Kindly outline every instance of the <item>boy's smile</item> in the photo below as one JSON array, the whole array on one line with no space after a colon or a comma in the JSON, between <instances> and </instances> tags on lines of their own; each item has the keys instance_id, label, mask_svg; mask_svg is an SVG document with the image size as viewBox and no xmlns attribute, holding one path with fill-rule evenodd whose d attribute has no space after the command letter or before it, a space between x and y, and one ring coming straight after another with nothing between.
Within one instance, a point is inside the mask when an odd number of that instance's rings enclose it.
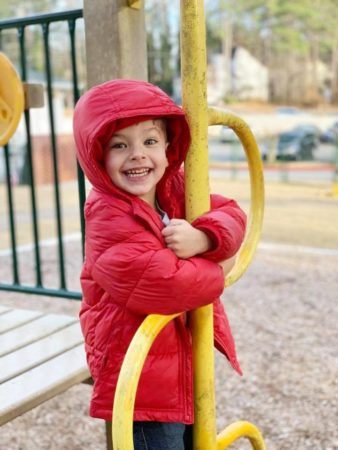
<instances>
[{"instance_id":1,"label":"boy's smile","mask_svg":"<svg viewBox=\"0 0 338 450\"><path fill-rule=\"evenodd\" d=\"M156 186L162 177L168 164L166 154L167 142L164 122L160 119L155 119L141 122L123 129L117 131L110 140L105 151L105 167L111 179L116 186L131 194L141 198L155 208L155 198Z\"/></svg>"}]
</instances>

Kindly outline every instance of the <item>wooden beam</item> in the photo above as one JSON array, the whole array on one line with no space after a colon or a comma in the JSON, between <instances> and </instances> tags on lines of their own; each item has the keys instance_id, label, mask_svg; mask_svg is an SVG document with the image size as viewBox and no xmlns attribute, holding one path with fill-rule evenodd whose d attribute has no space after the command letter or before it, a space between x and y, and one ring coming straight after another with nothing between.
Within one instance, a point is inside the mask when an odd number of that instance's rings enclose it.
<instances>
[{"instance_id":1,"label":"wooden beam","mask_svg":"<svg viewBox=\"0 0 338 450\"><path fill-rule=\"evenodd\" d=\"M124 0L98 0L94 2L90 0L84 0L84 11L87 65L87 79L88 87L116 78L125 78L147 80L147 62L146 35L143 2Z\"/></svg>"},{"instance_id":2,"label":"wooden beam","mask_svg":"<svg viewBox=\"0 0 338 450\"><path fill-rule=\"evenodd\" d=\"M41 84L29 83L24 82L23 85L25 101L25 105L24 107L26 110L32 108L39 108L44 106L44 92L43 87Z\"/></svg>"}]
</instances>

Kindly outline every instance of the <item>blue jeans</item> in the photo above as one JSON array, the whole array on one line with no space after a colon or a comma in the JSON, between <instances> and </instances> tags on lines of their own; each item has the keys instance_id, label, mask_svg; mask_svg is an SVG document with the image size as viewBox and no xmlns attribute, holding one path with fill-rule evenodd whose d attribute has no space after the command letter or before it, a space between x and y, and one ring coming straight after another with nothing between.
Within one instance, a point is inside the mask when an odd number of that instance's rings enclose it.
<instances>
[{"instance_id":1,"label":"blue jeans","mask_svg":"<svg viewBox=\"0 0 338 450\"><path fill-rule=\"evenodd\" d=\"M192 426L186 425L179 423L146 422L145 422L134 422L133 434L134 438L134 450L192 450Z\"/></svg>"}]
</instances>

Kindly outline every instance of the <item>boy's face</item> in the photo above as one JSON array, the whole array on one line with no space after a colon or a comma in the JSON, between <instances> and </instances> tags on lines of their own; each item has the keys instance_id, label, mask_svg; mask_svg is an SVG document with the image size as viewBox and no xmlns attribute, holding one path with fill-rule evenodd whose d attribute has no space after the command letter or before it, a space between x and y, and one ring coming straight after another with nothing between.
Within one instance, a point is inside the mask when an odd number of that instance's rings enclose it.
<instances>
[{"instance_id":1,"label":"boy's face","mask_svg":"<svg viewBox=\"0 0 338 450\"><path fill-rule=\"evenodd\" d=\"M110 140L105 151L105 166L106 170L114 184L125 191L141 198L155 208L155 198L156 186L162 177L168 164L166 153L166 149L168 145L166 137L165 125L163 121L158 119L141 122L123 129L117 131Z\"/></svg>"}]
</instances>

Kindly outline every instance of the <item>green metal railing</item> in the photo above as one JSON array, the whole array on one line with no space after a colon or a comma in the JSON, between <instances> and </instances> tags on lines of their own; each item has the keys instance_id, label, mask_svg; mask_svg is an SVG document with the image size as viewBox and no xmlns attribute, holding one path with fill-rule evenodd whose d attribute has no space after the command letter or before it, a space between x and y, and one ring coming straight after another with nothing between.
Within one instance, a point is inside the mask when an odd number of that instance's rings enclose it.
<instances>
[{"instance_id":1,"label":"green metal railing","mask_svg":"<svg viewBox=\"0 0 338 450\"><path fill-rule=\"evenodd\" d=\"M12 264L12 283L4 283L0 279L0 290L12 291L57 297L61 297L73 299L81 299L80 292L69 290L66 283L65 255L63 237L62 217L58 163L57 156L57 146L53 100L53 74L51 61L50 40L50 24L57 22L63 22L68 23L68 32L70 43L70 55L73 91L73 100L74 106L80 96L78 78L76 43L76 22L84 16L82 10L74 10L65 12L40 15L18 19L0 20L0 50L3 50L3 31L11 29L15 31L19 50L19 57L17 63L19 73L23 82L27 81L27 72L26 30L33 25L41 27L43 43L44 73L46 85L47 101L50 130L50 145L52 158L56 232L57 236L59 287L54 289L44 285L39 233L39 221L36 197L36 186L34 178L33 161L33 149L30 118L30 110L25 110L24 115L26 139L26 157L29 182L32 227L35 271L35 286L26 285L20 282L20 274L18 262L17 229L13 191L10 158L10 143L4 146L4 160L10 232ZM85 181L81 169L77 165L79 206L79 210L82 238L82 253L84 240L84 226L83 207L85 200Z\"/></svg>"}]
</instances>

